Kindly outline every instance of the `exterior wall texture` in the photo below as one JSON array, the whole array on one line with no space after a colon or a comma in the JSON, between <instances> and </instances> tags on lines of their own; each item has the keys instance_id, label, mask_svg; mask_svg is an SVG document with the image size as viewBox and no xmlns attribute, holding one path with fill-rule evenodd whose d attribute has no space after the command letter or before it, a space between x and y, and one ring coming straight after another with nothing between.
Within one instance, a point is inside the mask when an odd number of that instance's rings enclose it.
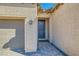
<instances>
[{"instance_id":1,"label":"exterior wall texture","mask_svg":"<svg viewBox=\"0 0 79 59\"><path fill-rule=\"evenodd\" d=\"M61 6L61 8L60 8L51 16L52 22L52 36L53 38L49 40L53 43L59 48L67 54L70 55L79 55L79 4L63 4L65 5Z\"/></svg>"}]
</instances>

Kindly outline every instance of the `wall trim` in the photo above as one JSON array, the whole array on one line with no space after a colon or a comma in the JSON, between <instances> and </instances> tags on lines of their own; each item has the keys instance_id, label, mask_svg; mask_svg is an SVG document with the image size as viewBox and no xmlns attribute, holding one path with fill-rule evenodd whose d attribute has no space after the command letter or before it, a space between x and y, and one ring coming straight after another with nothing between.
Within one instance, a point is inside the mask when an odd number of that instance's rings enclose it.
<instances>
[{"instance_id":1,"label":"wall trim","mask_svg":"<svg viewBox=\"0 0 79 59\"><path fill-rule=\"evenodd\" d=\"M36 17L39 19L49 19L49 17Z\"/></svg>"},{"instance_id":2,"label":"wall trim","mask_svg":"<svg viewBox=\"0 0 79 59\"><path fill-rule=\"evenodd\" d=\"M27 17L19 16L0 16L0 19L19 19L17 20L21 19L25 19Z\"/></svg>"}]
</instances>

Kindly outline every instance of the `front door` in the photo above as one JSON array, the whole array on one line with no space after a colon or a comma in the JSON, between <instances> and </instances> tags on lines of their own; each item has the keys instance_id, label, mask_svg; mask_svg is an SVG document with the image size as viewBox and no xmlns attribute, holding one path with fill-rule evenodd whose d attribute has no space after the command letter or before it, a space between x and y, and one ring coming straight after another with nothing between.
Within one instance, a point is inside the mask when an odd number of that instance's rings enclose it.
<instances>
[{"instance_id":1,"label":"front door","mask_svg":"<svg viewBox=\"0 0 79 59\"><path fill-rule=\"evenodd\" d=\"M38 39L40 40L44 40L45 38L45 20L38 20Z\"/></svg>"}]
</instances>

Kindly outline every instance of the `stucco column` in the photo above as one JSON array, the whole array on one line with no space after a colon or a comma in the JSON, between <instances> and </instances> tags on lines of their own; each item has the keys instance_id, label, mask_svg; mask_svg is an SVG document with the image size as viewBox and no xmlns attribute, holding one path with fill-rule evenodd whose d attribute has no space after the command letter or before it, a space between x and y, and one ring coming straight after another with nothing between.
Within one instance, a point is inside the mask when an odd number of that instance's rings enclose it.
<instances>
[{"instance_id":1,"label":"stucco column","mask_svg":"<svg viewBox=\"0 0 79 59\"><path fill-rule=\"evenodd\" d=\"M30 17L28 18L26 18L25 21L25 52L35 52L37 49L37 20L35 19L32 24L29 24L29 20L34 19Z\"/></svg>"}]
</instances>

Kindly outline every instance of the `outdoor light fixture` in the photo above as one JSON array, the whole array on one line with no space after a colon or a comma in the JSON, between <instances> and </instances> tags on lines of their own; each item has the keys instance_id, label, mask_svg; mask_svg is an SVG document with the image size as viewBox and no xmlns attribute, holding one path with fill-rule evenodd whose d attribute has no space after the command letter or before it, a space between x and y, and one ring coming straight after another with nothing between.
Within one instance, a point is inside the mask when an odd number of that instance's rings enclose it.
<instances>
[{"instance_id":1,"label":"outdoor light fixture","mask_svg":"<svg viewBox=\"0 0 79 59\"><path fill-rule=\"evenodd\" d=\"M29 21L30 26L33 22L32 20L29 20Z\"/></svg>"},{"instance_id":2,"label":"outdoor light fixture","mask_svg":"<svg viewBox=\"0 0 79 59\"><path fill-rule=\"evenodd\" d=\"M31 25L33 23L34 19L33 17L30 21L29 19L29 24Z\"/></svg>"}]
</instances>

